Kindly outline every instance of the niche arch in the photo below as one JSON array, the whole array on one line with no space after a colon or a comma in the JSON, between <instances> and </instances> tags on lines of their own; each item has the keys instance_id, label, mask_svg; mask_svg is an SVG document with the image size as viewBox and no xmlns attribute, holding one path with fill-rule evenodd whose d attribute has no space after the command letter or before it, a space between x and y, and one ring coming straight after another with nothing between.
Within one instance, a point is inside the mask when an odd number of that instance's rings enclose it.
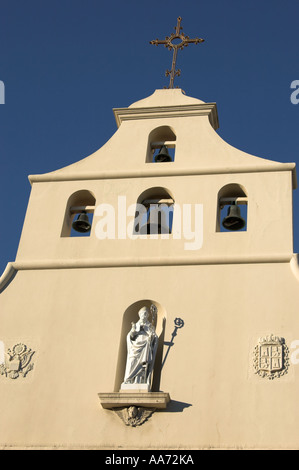
<instances>
[{"instance_id":1,"label":"niche arch","mask_svg":"<svg viewBox=\"0 0 299 470\"><path fill-rule=\"evenodd\" d=\"M217 198L217 203L216 226L216 232L228 231L223 229L222 224L222 220L227 214L226 212L228 207L233 204L237 204L241 210L241 215L246 222L245 228L243 230L247 230L247 221L248 199L248 194L246 189L243 185L236 183L229 183L224 186L219 190Z\"/></svg>"},{"instance_id":2,"label":"niche arch","mask_svg":"<svg viewBox=\"0 0 299 470\"><path fill-rule=\"evenodd\" d=\"M62 226L61 237L70 237L72 230L72 223L75 217L84 212L88 213L88 217L91 224L92 222L93 215L96 203L96 199L94 194L90 190L82 189L73 193L69 198L67 202L63 224Z\"/></svg>"},{"instance_id":3,"label":"niche arch","mask_svg":"<svg viewBox=\"0 0 299 470\"><path fill-rule=\"evenodd\" d=\"M161 369L163 353L163 348L165 331L166 315L165 309L156 301L149 299L144 299L132 303L125 311L122 318L122 322L118 358L114 388L114 392L119 392L124 378L127 356L127 346L126 339L128 334L131 329L131 324L132 322L136 323L139 318L138 315L139 310L143 307L147 307L150 309L151 305L154 305L157 309L157 316L155 324L156 332L158 336L158 346L154 365L152 381L152 391L159 391L160 383Z\"/></svg>"},{"instance_id":4,"label":"niche arch","mask_svg":"<svg viewBox=\"0 0 299 470\"><path fill-rule=\"evenodd\" d=\"M137 200L134 227L134 234L146 235L151 234L169 234L172 232L172 228L174 205L174 198L171 192L167 189L163 187L153 187L146 190L140 194Z\"/></svg>"},{"instance_id":5,"label":"niche arch","mask_svg":"<svg viewBox=\"0 0 299 470\"><path fill-rule=\"evenodd\" d=\"M175 157L176 135L174 129L170 126L163 125L165 126L160 126L154 129L150 132L148 140L148 144L146 158L146 163L155 163L155 154L160 151L164 144L167 148L171 158L173 162Z\"/></svg>"}]
</instances>

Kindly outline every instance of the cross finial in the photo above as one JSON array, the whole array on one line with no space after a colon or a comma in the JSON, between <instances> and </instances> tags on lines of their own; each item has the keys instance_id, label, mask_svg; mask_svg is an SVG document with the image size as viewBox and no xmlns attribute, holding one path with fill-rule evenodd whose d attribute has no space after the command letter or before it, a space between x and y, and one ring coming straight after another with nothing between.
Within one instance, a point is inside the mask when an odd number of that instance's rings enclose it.
<instances>
[{"instance_id":1,"label":"cross finial","mask_svg":"<svg viewBox=\"0 0 299 470\"><path fill-rule=\"evenodd\" d=\"M182 32L181 31L182 29L181 24L182 18L178 16L177 20L177 24L175 28L175 33L173 33L168 37L163 40L155 39L149 43L157 46L163 44L169 51L173 50L173 54L172 65L171 70L166 70L166 77L170 76L170 82L168 88L174 88L174 80L176 76L180 76L181 70L175 70L178 50L188 46L191 43L197 44L205 41L200 38L191 39Z\"/></svg>"}]
</instances>

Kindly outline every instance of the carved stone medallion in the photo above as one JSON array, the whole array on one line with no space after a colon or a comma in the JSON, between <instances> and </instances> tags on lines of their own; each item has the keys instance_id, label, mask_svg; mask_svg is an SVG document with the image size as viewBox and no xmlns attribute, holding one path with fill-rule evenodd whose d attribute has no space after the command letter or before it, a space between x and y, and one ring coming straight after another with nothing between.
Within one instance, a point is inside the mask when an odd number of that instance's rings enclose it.
<instances>
[{"instance_id":1,"label":"carved stone medallion","mask_svg":"<svg viewBox=\"0 0 299 470\"><path fill-rule=\"evenodd\" d=\"M288 355L289 350L285 343L284 338L272 335L270 335L259 339L259 342L254 351L254 366L257 374L264 378L272 379L280 377L287 373L289 364Z\"/></svg>"},{"instance_id":2,"label":"carved stone medallion","mask_svg":"<svg viewBox=\"0 0 299 470\"><path fill-rule=\"evenodd\" d=\"M24 378L29 372L33 369L34 365L31 361L32 357L35 352L30 349L25 345L21 343L15 345L12 349L8 349L5 358L5 362L0 365L0 375L4 375L11 379L16 379L21 376Z\"/></svg>"},{"instance_id":3,"label":"carved stone medallion","mask_svg":"<svg viewBox=\"0 0 299 470\"><path fill-rule=\"evenodd\" d=\"M154 408L149 409L149 408L138 407L134 406L129 406L131 407L118 408L120 409L114 409L114 411L122 420L127 426L129 426L133 427L138 426L142 424L152 415L155 410Z\"/></svg>"}]
</instances>

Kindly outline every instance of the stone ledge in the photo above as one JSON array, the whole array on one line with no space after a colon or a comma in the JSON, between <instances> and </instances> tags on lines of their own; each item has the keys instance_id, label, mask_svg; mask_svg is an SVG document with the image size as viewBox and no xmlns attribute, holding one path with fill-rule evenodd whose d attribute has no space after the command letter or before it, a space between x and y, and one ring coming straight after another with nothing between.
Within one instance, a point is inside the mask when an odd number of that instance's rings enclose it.
<instances>
[{"instance_id":1,"label":"stone ledge","mask_svg":"<svg viewBox=\"0 0 299 470\"><path fill-rule=\"evenodd\" d=\"M120 392L100 393L98 394L101 404L104 409L110 409L135 406L139 407L161 409L165 409L170 401L169 393L161 392L142 392L138 391L132 392L126 391L124 392Z\"/></svg>"},{"instance_id":2,"label":"stone ledge","mask_svg":"<svg viewBox=\"0 0 299 470\"><path fill-rule=\"evenodd\" d=\"M97 172L93 171L81 173L65 173L55 172L38 175L31 175L28 177L31 184L38 182L82 181L83 180L95 180L120 179L170 177L190 176L236 174L264 172L292 171L293 185L294 190L297 186L296 171L296 163L284 163L272 162L274 163L247 165L224 166L210 167L182 168L171 166L167 163L151 164L143 169L113 170L101 171Z\"/></svg>"},{"instance_id":3,"label":"stone ledge","mask_svg":"<svg viewBox=\"0 0 299 470\"><path fill-rule=\"evenodd\" d=\"M216 103L206 103L202 102L202 103L178 105L146 107L118 108L114 108L113 111L118 128L125 121L131 120L171 118L181 117L208 116L210 123L216 131L219 127L219 123Z\"/></svg>"}]
</instances>

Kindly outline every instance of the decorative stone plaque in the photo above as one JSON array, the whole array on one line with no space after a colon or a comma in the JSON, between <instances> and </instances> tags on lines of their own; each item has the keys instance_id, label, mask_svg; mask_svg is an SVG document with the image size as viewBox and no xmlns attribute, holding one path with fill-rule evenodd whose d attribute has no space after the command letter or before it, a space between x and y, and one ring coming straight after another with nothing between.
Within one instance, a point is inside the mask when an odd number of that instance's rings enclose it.
<instances>
[{"instance_id":1,"label":"decorative stone plaque","mask_svg":"<svg viewBox=\"0 0 299 470\"><path fill-rule=\"evenodd\" d=\"M272 379L280 377L287 373L289 364L288 355L289 350L285 343L284 338L272 335L270 335L259 339L259 342L254 351L254 366L257 374L264 378Z\"/></svg>"},{"instance_id":2,"label":"decorative stone plaque","mask_svg":"<svg viewBox=\"0 0 299 470\"><path fill-rule=\"evenodd\" d=\"M34 356L35 351L33 351L24 344L20 343L15 345L12 349L8 349L5 358L5 362L0 365L0 375L4 375L11 379L16 379L21 376L24 378L33 369L34 365L31 361L33 354Z\"/></svg>"}]
</instances>

